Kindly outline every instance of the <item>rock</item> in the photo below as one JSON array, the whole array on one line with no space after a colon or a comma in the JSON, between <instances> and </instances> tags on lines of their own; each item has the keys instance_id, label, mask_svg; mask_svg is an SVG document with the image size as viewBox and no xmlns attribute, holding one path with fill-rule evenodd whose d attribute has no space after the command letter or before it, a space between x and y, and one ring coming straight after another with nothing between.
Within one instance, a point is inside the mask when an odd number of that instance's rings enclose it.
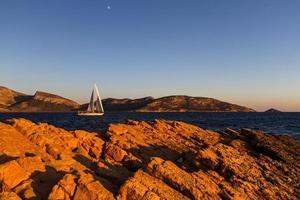
<instances>
[{"instance_id":1,"label":"rock","mask_svg":"<svg viewBox=\"0 0 300 200\"><path fill-rule=\"evenodd\" d=\"M30 153L33 154L38 154L42 151L34 144L29 141L26 137L11 126L0 122L0 131L1 129L0 135L1 133L0 142L0 159L3 162L18 158L19 157L26 156L24 155Z\"/></svg>"},{"instance_id":2,"label":"rock","mask_svg":"<svg viewBox=\"0 0 300 200\"><path fill-rule=\"evenodd\" d=\"M10 161L0 165L0 181L6 188L11 189L18 185L18 184L24 180L25 180L30 176L26 172L16 161L12 160L13 161Z\"/></svg>"},{"instance_id":3,"label":"rock","mask_svg":"<svg viewBox=\"0 0 300 200\"><path fill-rule=\"evenodd\" d=\"M50 155L55 159L58 160L63 156L72 156L74 152L79 149L81 153L88 157L99 159L102 153L102 146L104 145L104 141L96 136L94 133L90 133L85 131L81 131L77 130L73 132L66 131L66 130L49 125L45 123L36 124L24 119L14 119L7 121L14 127L25 136L32 142L43 149Z\"/></svg>"},{"instance_id":4,"label":"rock","mask_svg":"<svg viewBox=\"0 0 300 200\"><path fill-rule=\"evenodd\" d=\"M41 197L39 193L37 192L38 188L37 182L36 184L32 179L27 179L29 180L24 181L12 190L17 194L23 199L28 199L37 200L41 199Z\"/></svg>"},{"instance_id":5,"label":"rock","mask_svg":"<svg viewBox=\"0 0 300 200\"><path fill-rule=\"evenodd\" d=\"M235 130L230 128L227 128L223 131L226 133L230 135L231 136L236 137L240 137L240 132L239 132Z\"/></svg>"},{"instance_id":6,"label":"rock","mask_svg":"<svg viewBox=\"0 0 300 200\"><path fill-rule=\"evenodd\" d=\"M249 129L242 129L241 133L246 136L251 140L251 144L254 148L257 151L261 153L271 157L272 159L284 161L284 162L292 164L298 164L298 159L300 155L300 141L293 138L288 137L284 136L273 136L266 134L262 132Z\"/></svg>"},{"instance_id":7,"label":"rock","mask_svg":"<svg viewBox=\"0 0 300 200\"><path fill-rule=\"evenodd\" d=\"M185 154L189 154L196 153L201 147L217 143L221 137L218 133L204 130L198 127L181 122L176 122L160 120L156 120L154 123L138 122L133 123L132 121L127 124L109 125L108 130L108 134L110 138L107 144L107 148L105 156L116 157L114 161L121 162L125 165L130 163L134 163L138 166L149 161L151 157L160 157L175 162ZM126 152L132 156L126 156ZM122 149L123 151L118 150L116 149ZM130 158L134 159L131 162ZM138 162L139 159L141 163Z\"/></svg>"},{"instance_id":8,"label":"rock","mask_svg":"<svg viewBox=\"0 0 300 200\"><path fill-rule=\"evenodd\" d=\"M49 195L48 199L50 200L54 200L61 199L68 200L72 199L73 196L75 192L76 186L77 177L71 174L67 174L53 187Z\"/></svg>"},{"instance_id":9,"label":"rock","mask_svg":"<svg viewBox=\"0 0 300 200\"><path fill-rule=\"evenodd\" d=\"M286 136L275 136L249 129L238 130L227 129L219 133L203 129L183 122L159 120L148 122L129 120L126 124L112 124L107 127L105 142L97 134L81 130L69 131L44 123L37 124L25 119L13 119L0 124L0 194L1 198L44 199L73 199L77 200L96 199L222 199L300 199L299 181L300 173L300 144L299 140Z\"/></svg>"},{"instance_id":10,"label":"rock","mask_svg":"<svg viewBox=\"0 0 300 200\"><path fill-rule=\"evenodd\" d=\"M0 200L21 200L21 199L16 193L12 192L2 192L4 193L0 193Z\"/></svg>"},{"instance_id":11,"label":"rock","mask_svg":"<svg viewBox=\"0 0 300 200\"><path fill-rule=\"evenodd\" d=\"M79 179L77 185L75 193L73 197L74 200L96 199L98 199L114 200L115 199L113 193L110 191L115 191L115 190L114 186L104 179L100 178L95 179L91 174L82 174Z\"/></svg>"},{"instance_id":12,"label":"rock","mask_svg":"<svg viewBox=\"0 0 300 200\"><path fill-rule=\"evenodd\" d=\"M174 189L170 187L162 181L153 177L146 173L141 170L138 170L133 177L128 180L122 185L120 189L119 194L117 197L118 200L138 200L142 199L145 200L168 199L179 199L183 200L186 199L190 199Z\"/></svg>"},{"instance_id":13,"label":"rock","mask_svg":"<svg viewBox=\"0 0 300 200\"><path fill-rule=\"evenodd\" d=\"M118 165L113 165L105 161L98 162L96 168L95 166L94 171L98 176L103 177L108 180L115 185L119 186L123 183L131 176L132 176L132 172L131 172L125 167Z\"/></svg>"},{"instance_id":14,"label":"rock","mask_svg":"<svg viewBox=\"0 0 300 200\"><path fill-rule=\"evenodd\" d=\"M196 156L193 160L193 163L199 168L215 168L217 166L218 162L218 157L216 153L210 148L206 148L198 151Z\"/></svg>"},{"instance_id":15,"label":"rock","mask_svg":"<svg viewBox=\"0 0 300 200\"><path fill-rule=\"evenodd\" d=\"M152 158L151 162L147 165L147 172L151 175L167 183L180 192L188 197L192 199L222 199L218 195L220 189L218 186L208 175L201 171L199 171L196 173L188 173L181 169L173 163L169 161L165 161L159 158Z\"/></svg>"},{"instance_id":16,"label":"rock","mask_svg":"<svg viewBox=\"0 0 300 200\"><path fill-rule=\"evenodd\" d=\"M121 162L126 155L127 155L126 151L122 150L121 148L116 145L107 145L105 149L105 158L108 159L112 159L118 162Z\"/></svg>"},{"instance_id":17,"label":"rock","mask_svg":"<svg viewBox=\"0 0 300 200\"><path fill-rule=\"evenodd\" d=\"M33 173L41 172L45 172L46 171L46 167L44 163L42 162L41 157L37 156L32 156L34 157L25 157L19 158L16 160L17 162L28 174L33 175Z\"/></svg>"}]
</instances>

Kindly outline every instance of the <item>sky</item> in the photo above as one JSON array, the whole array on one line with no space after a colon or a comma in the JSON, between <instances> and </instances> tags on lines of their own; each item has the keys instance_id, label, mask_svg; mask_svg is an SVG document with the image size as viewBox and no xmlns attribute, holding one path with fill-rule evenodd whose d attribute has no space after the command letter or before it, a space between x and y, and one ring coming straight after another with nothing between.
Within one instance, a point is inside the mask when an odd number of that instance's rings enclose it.
<instances>
[{"instance_id":1,"label":"sky","mask_svg":"<svg viewBox=\"0 0 300 200\"><path fill-rule=\"evenodd\" d=\"M300 0L292 0L159 0L53 0L49 1L31 0L0 0L0 85L32 95L37 90L54 93L77 101L81 103L88 101L93 83L97 83L103 97L134 98L147 96L160 97L168 95L186 95L210 97L225 101L250 107L262 111L272 107L285 111L300 111Z\"/></svg>"}]
</instances>

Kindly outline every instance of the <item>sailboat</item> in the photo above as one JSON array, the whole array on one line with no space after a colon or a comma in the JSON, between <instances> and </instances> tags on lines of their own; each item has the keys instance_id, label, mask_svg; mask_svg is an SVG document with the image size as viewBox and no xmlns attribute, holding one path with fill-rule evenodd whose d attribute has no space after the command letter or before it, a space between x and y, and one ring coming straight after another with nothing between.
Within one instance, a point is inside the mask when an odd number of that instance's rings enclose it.
<instances>
[{"instance_id":1,"label":"sailboat","mask_svg":"<svg viewBox=\"0 0 300 200\"><path fill-rule=\"evenodd\" d=\"M98 88L96 84L94 84L94 85L91 96L90 101L88 105L88 107L86 111L79 111L78 114L80 116L102 116L104 114L104 110L102 105L101 98L99 93ZM96 100L95 101L94 96L96 96Z\"/></svg>"}]
</instances>

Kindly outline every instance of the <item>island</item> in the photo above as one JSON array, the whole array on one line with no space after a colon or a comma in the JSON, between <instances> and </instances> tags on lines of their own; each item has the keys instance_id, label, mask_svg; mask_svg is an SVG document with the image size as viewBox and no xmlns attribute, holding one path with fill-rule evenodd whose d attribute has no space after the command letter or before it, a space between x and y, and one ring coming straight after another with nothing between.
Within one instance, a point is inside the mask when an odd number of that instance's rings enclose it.
<instances>
[{"instance_id":1,"label":"island","mask_svg":"<svg viewBox=\"0 0 300 200\"><path fill-rule=\"evenodd\" d=\"M125 99L107 98L102 100L103 106L105 111L116 111L139 112L255 112L255 110L247 107L234 104L207 97L194 97L183 95L175 95L158 98L147 97L136 99L123 98ZM64 97L46 92L38 91L33 95L29 95L21 93L5 87L0 87L0 112L68 112L88 109L86 104L81 105L75 101Z\"/></svg>"},{"instance_id":2,"label":"island","mask_svg":"<svg viewBox=\"0 0 300 200\"><path fill-rule=\"evenodd\" d=\"M271 108L265 111L266 112L272 112L270 113L278 112L282 112L278 110L273 108Z\"/></svg>"}]
</instances>

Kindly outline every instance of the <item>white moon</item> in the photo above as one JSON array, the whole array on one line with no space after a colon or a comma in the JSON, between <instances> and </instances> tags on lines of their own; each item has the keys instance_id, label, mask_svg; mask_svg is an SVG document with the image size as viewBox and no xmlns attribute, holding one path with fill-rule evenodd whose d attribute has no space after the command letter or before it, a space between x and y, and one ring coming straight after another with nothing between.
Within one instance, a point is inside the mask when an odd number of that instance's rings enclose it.
<instances>
[{"instance_id":1,"label":"white moon","mask_svg":"<svg viewBox=\"0 0 300 200\"><path fill-rule=\"evenodd\" d=\"M110 10L112 8L109 6L107 6L107 9Z\"/></svg>"}]
</instances>

